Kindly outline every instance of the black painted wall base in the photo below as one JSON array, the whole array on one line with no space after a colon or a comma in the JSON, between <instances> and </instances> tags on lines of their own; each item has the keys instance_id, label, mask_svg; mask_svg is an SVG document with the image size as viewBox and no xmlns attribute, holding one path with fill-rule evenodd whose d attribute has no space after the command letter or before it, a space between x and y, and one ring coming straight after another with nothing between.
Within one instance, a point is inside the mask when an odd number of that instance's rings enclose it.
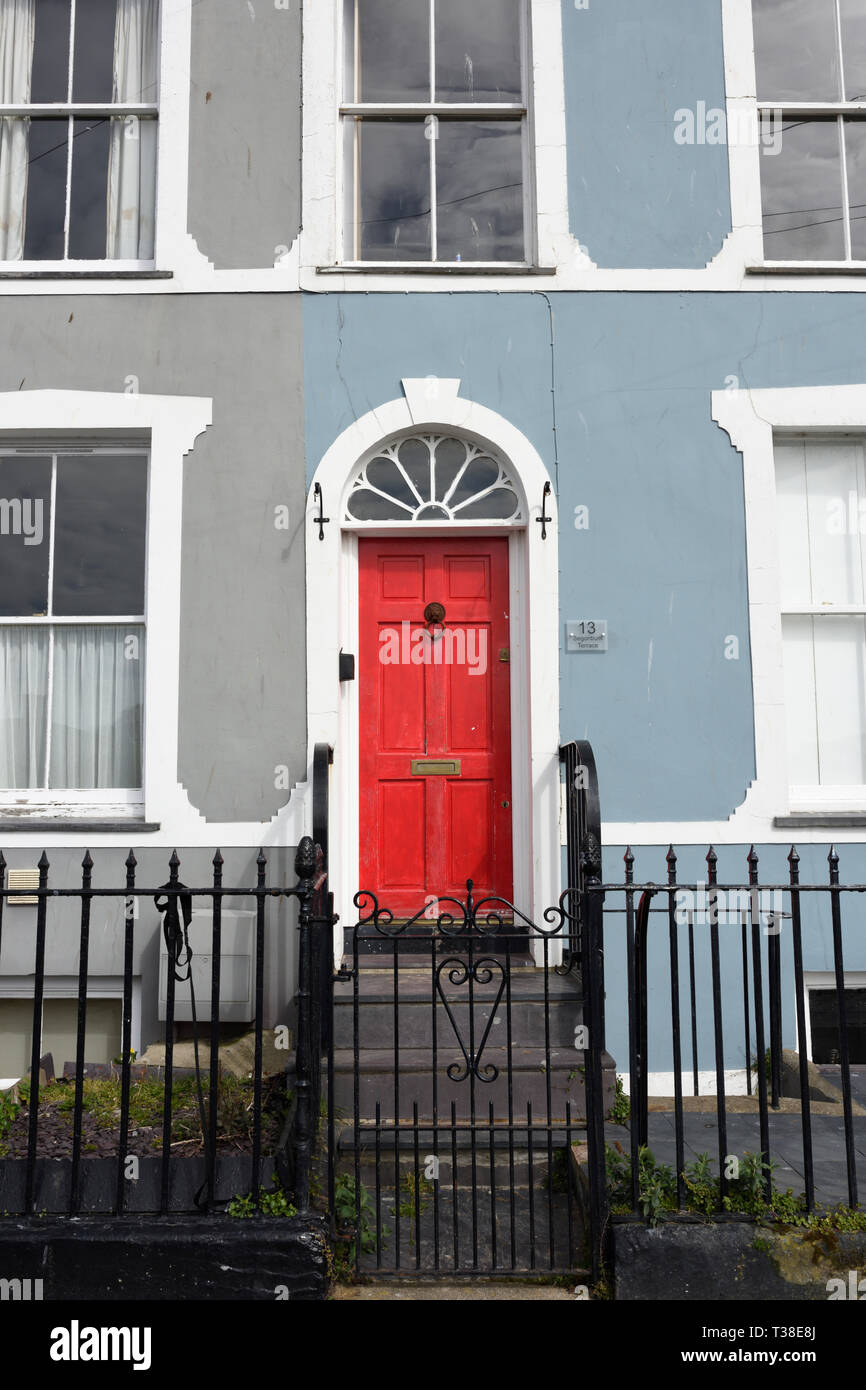
<instances>
[{"instance_id":1,"label":"black painted wall base","mask_svg":"<svg viewBox=\"0 0 866 1390\"><path fill-rule=\"evenodd\" d=\"M214 1300L266 1301L325 1300L329 1284L329 1258L326 1220L322 1216L240 1219L225 1217L147 1217L109 1219L85 1218L78 1221L0 1217L0 1268L4 1280L42 1280L43 1301Z\"/></svg>"}]
</instances>

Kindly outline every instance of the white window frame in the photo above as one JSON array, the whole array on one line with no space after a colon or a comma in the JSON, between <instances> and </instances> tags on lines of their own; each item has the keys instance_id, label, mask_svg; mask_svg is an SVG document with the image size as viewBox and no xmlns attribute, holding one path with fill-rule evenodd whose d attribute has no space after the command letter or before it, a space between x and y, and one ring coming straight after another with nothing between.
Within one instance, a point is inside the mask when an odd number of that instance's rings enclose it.
<instances>
[{"instance_id":1,"label":"white window frame","mask_svg":"<svg viewBox=\"0 0 866 1390\"><path fill-rule=\"evenodd\" d=\"M866 276L866 261L786 260L767 258L764 251L759 122L761 113L770 114L772 122L778 120L780 111L789 116L851 114L859 109L866 114L866 103L809 103L758 101L752 0L721 0L724 50L732 235L727 262L733 257L734 279L729 288L761 289L759 284L747 284L752 275L806 276L806 280L817 274L834 277ZM795 277L792 287L810 289L809 285L798 284Z\"/></svg>"},{"instance_id":2,"label":"white window frame","mask_svg":"<svg viewBox=\"0 0 866 1390\"><path fill-rule=\"evenodd\" d=\"M840 143L840 165L844 239L846 254L842 260L817 260L800 259L790 262L764 256L765 265L811 265L817 268L846 269L850 267L866 270L866 260L851 258L850 212L845 139L843 126L845 117L866 116L866 101L837 101L833 102L765 100L756 95L756 108L759 120L771 122L781 116L783 124L786 120L804 121L813 118L835 117ZM844 50L841 25L840 0L834 0L835 35L841 86L844 92Z\"/></svg>"},{"instance_id":3,"label":"white window frame","mask_svg":"<svg viewBox=\"0 0 866 1390\"><path fill-rule=\"evenodd\" d=\"M806 971L803 976L805 1008L806 1055L809 1061L813 1061L811 1014L811 991L828 990L836 991L837 986L835 971ZM866 971L854 971L844 970L844 987L846 991L866 988ZM801 1042L798 1038L798 1051L802 1051Z\"/></svg>"},{"instance_id":4,"label":"white window frame","mask_svg":"<svg viewBox=\"0 0 866 1390\"><path fill-rule=\"evenodd\" d=\"M526 72L527 132L524 144L524 192L530 196L530 231L525 245L526 262L516 263L371 262L352 265L344 259L345 184L342 104L344 76L343 0L323 0L304 9L304 89L305 94L303 220L300 249L300 288L321 292L346 289L398 291L414 277L429 290L472 289L472 276L483 277L484 289L520 289L523 275L575 263L592 264L569 231L561 0L525 0L528 65ZM461 109L448 102L448 110Z\"/></svg>"},{"instance_id":5,"label":"white window frame","mask_svg":"<svg viewBox=\"0 0 866 1390\"><path fill-rule=\"evenodd\" d=\"M0 261L0 295L56 293L59 281L72 293L93 293L92 279L102 280L100 293L131 293L128 281L141 277L154 277L154 291L209 288L212 282L213 267L188 230L190 109L192 7L196 0L162 0L160 11L160 48L159 61L154 259L147 262L107 260L51 262L43 260ZM270 288L272 272L263 273L261 288Z\"/></svg>"},{"instance_id":6,"label":"white window frame","mask_svg":"<svg viewBox=\"0 0 866 1390\"><path fill-rule=\"evenodd\" d=\"M358 101L354 86L358 77L350 62L346 37L353 10L357 13L357 0L344 0L340 13L339 39L341 52L345 55L340 108L341 144L348 151L347 131L355 118L370 119L399 116L425 125L428 119L446 118L494 122L505 119L521 121L523 229L524 258L518 261L505 260L460 262L439 260L438 253L436 158L436 142L431 139L430 178L431 256L429 260L364 260L359 253L360 224L357 212L357 200L359 195L357 162L353 173L347 169L348 156L338 162L338 204L343 210L340 263L348 268L385 267L410 271L419 267L452 267L457 264L471 264L475 269L527 268L535 263L534 204L532 185L532 162L529 155L532 132L532 110L531 91L532 73L529 13L530 0L520 0L520 39L523 100L513 103L467 103L434 101L432 95L435 78L435 0L430 0L430 73L431 97L429 101L384 103ZM356 210L354 220L348 212L353 191ZM347 254L350 241L354 243L353 255Z\"/></svg>"},{"instance_id":7,"label":"white window frame","mask_svg":"<svg viewBox=\"0 0 866 1390\"><path fill-rule=\"evenodd\" d=\"M791 781L790 797L793 807L825 806L829 809L866 809L866 784L799 783ZM860 617L866 620L866 594L861 604L825 604L787 603L780 587L780 617L782 621L789 617L809 617L813 619L831 619L835 616ZM787 442L814 444L842 442L859 444L861 451L861 463L866 463L866 436L857 432L837 432L831 436L817 430L808 432L792 433L779 430L774 432L774 457L776 445ZM866 503L866 490L860 497L861 503ZM846 519L850 500L845 497Z\"/></svg>"},{"instance_id":8,"label":"white window frame","mask_svg":"<svg viewBox=\"0 0 866 1390\"><path fill-rule=\"evenodd\" d=\"M135 394L62 391L0 392L0 436L19 442L28 434L43 441L48 436L56 439L58 449L84 439L91 444L97 437L110 447L123 439L149 451L147 518L145 612L147 629L144 694L143 788L136 798L109 802L89 792L36 794L22 788L0 796L0 829L4 817L32 820L37 834L39 819L60 820L100 819L157 822L168 820L178 827L188 824L192 812L185 792L178 782L178 693L180 678L180 589L183 458L212 420L212 403L209 398L149 396Z\"/></svg>"},{"instance_id":9,"label":"white window frame","mask_svg":"<svg viewBox=\"0 0 866 1390\"><path fill-rule=\"evenodd\" d=\"M757 817L767 821L791 813L866 812L866 785L840 788L799 786L789 780L786 743L781 590L779 557L775 459L775 438L785 435L858 436L866 435L866 385L721 391L712 392L712 415L743 456L743 467L757 776L743 804L729 822L732 827Z\"/></svg>"},{"instance_id":10,"label":"white window frame","mask_svg":"<svg viewBox=\"0 0 866 1390\"><path fill-rule=\"evenodd\" d=\"M51 508L48 539L49 551L49 566L47 578L47 615L0 616L0 629L11 626L44 627L51 633L47 671L46 731L46 782L51 759L52 725L51 699L53 683L53 633L57 627L88 625L137 627L145 630L144 659L146 663L147 613L136 615L58 617L51 613L56 519L55 503L57 484L58 456L98 457L102 454L143 457L149 474L149 451L146 445L114 444L109 440L86 448L79 443L64 447L62 441L54 441L43 448L36 444L24 449L19 441L7 450L0 437L0 454L5 457L51 456ZM84 807L128 805L140 813L143 806L143 787L90 789L36 787L11 789L0 787L0 812L25 796L31 805L53 806L60 802Z\"/></svg>"},{"instance_id":11,"label":"white window frame","mask_svg":"<svg viewBox=\"0 0 866 1390\"><path fill-rule=\"evenodd\" d=\"M48 272L102 269L106 267L136 271L153 270L156 259L146 260L110 259L106 257L91 259L75 259L68 256L70 220L73 142L73 122L80 119L126 117L157 122L158 161L160 138L160 92L161 72L158 76L157 100L152 103L112 103L74 102L71 98L74 62L75 0L71 2L69 65L69 98L66 102L46 103L0 104L0 117L40 117L67 118L68 128L64 231L64 257L60 259L27 259L0 261L0 270L32 269ZM160 0L160 9L157 41L162 52L162 22L167 0Z\"/></svg>"}]
</instances>

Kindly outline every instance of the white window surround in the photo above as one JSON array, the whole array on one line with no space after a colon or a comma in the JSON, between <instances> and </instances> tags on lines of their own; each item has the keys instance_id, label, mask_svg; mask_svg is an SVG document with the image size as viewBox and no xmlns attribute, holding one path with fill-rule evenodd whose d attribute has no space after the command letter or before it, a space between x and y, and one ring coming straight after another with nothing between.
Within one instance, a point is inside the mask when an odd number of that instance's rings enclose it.
<instances>
[{"instance_id":1,"label":"white window surround","mask_svg":"<svg viewBox=\"0 0 866 1390\"><path fill-rule=\"evenodd\" d=\"M788 262L765 260L763 243L760 144L749 133L758 131L758 108L752 0L721 0L724 47L727 131L733 136L728 143L732 230L718 256L709 263L701 287L707 289L734 289L765 292L769 289L808 292L843 289L854 292L866 292L866 263L842 264L804 261Z\"/></svg>"},{"instance_id":2,"label":"white window surround","mask_svg":"<svg viewBox=\"0 0 866 1390\"><path fill-rule=\"evenodd\" d=\"M275 247L273 269L216 270L187 230L189 173L192 7L199 0L161 0L158 135L154 263L99 261L68 263L51 263L36 261L0 262L0 295L135 294L192 293L223 291L282 293L298 289L298 239L290 246ZM141 278L151 272L168 278ZM110 278L119 272L128 278Z\"/></svg>"},{"instance_id":3,"label":"white window surround","mask_svg":"<svg viewBox=\"0 0 866 1390\"><path fill-rule=\"evenodd\" d=\"M815 812L866 809L866 787L841 789L789 787L785 733L785 698L783 674L781 608L774 436L784 433L817 433L833 435L866 431L866 387L854 386L721 391L712 393L712 414L743 458L752 668L754 687L755 742L757 778L733 820L742 814L772 817L798 811ZM798 829L797 838L806 838Z\"/></svg>"},{"instance_id":4,"label":"white window surround","mask_svg":"<svg viewBox=\"0 0 866 1390\"><path fill-rule=\"evenodd\" d=\"M511 641L512 753L514 824L514 902L538 923L544 909L557 901L560 888L559 815L558 547L555 497L549 494L547 539L542 541L538 520L544 484L551 480L543 461L528 440L503 416L459 396L459 380L432 377L403 380L404 396L376 407L342 432L318 464L308 498L307 569L307 655L308 767L317 741L333 746L330 841L335 907L344 925L358 919L351 897L359 888L358 723L358 682L337 682L339 651L358 651L357 535L371 535L370 525L339 524L348 490L362 460L384 442L405 431L466 434L507 460L521 494L528 525L478 524L475 535L509 534ZM384 522L371 532L385 537L455 534L452 524L408 526ZM333 517L320 543L313 523L318 510L315 484L320 484L327 513ZM321 613L337 614L337 621L322 624Z\"/></svg>"},{"instance_id":5,"label":"white window surround","mask_svg":"<svg viewBox=\"0 0 866 1390\"><path fill-rule=\"evenodd\" d=\"M836 990L836 978L835 971L805 971L803 976L805 992L805 1013L806 1053L808 1060L812 1061L812 1038L810 997L812 990ZM866 971L850 971L846 969L844 973L844 985L846 990L866 989ZM843 894L843 922L845 896ZM799 1039L797 1045L799 1051Z\"/></svg>"},{"instance_id":6,"label":"white window surround","mask_svg":"<svg viewBox=\"0 0 866 1390\"><path fill-rule=\"evenodd\" d=\"M505 275L492 266L475 276L469 267L458 274L429 265L407 268L399 273L342 271L343 148L340 109L343 81L342 0L321 0L304 8L304 202L300 257L300 282L302 288L327 293L350 288L361 291L402 290L409 284L424 290L467 290L526 289L527 279L519 270ZM590 267L591 261L569 232L567 195L566 146L560 0L527 0L530 12L531 61L529 105L530 183L534 188L535 234L527 253L537 266L548 268L576 261Z\"/></svg>"},{"instance_id":7,"label":"white window surround","mask_svg":"<svg viewBox=\"0 0 866 1390\"><path fill-rule=\"evenodd\" d=\"M741 804L725 819L707 821L603 822L604 845L744 845L756 844L863 843L863 828L820 825L820 814L858 809L856 800L847 793L845 806L816 802L792 806L788 782L776 507L774 433L819 432L824 435L866 432L866 385L718 391L711 393L711 417L725 431L743 459L745 526L754 721L756 775ZM816 813L816 823L794 828L774 826L774 819L797 811ZM604 815L604 786L601 782L602 811Z\"/></svg>"},{"instance_id":8,"label":"white window surround","mask_svg":"<svg viewBox=\"0 0 866 1390\"><path fill-rule=\"evenodd\" d=\"M33 811L33 828L14 832L14 848L42 849L58 843L71 848L129 849L130 842L155 847L274 846L295 845L311 825L308 783L298 783L280 811L267 821L211 822L191 803L186 789L178 781L178 694L180 679L180 610L183 462L198 437L213 423L211 398L52 390L0 393L0 436L53 435L59 440L134 438L149 445L149 464L146 614L148 641L146 656L144 750L144 822L161 826L158 831L138 831L132 818L123 830L94 832L90 829L40 830L40 819L79 821L109 818L112 822L130 814L130 806L92 808L87 816L80 803L49 807L32 805L27 793L14 793L18 806L5 811L12 819Z\"/></svg>"},{"instance_id":9,"label":"white window surround","mask_svg":"<svg viewBox=\"0 0 866 1390\"><path fill-rule=\"evenodd\" d=\"M2 814L13 818L34 817L34 832L16 833L16 844L41 843L48 837L39 828L39 819L144 817L147 822L166 822L171 833L198 818L177 780L178 721L177 696L179 681L181 522L183 458L211 422L212 407L210 399L69 391L38 390L0 394L0 437L50 437L58 442L134 440L149 448L146 618L148 638L145 673L144 800L108 806L103 799L85 792L59 803L50 794L15 791L2 793ZM197 843L179 836L178 843Z\"/></svg>"}]
</instances>

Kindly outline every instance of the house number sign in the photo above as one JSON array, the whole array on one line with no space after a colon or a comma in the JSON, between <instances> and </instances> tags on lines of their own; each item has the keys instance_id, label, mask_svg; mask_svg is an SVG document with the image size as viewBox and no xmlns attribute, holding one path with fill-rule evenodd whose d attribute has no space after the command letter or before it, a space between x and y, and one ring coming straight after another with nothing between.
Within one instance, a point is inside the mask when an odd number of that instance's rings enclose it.
<instances>
[{"instance_id":1,"label":"house number sign","mask_svg":"<svg viewBox=\"0 0 866 1390\"><path fill-rule=\"evenodd\" d=\"M599 619L567 620L566 627L566 652L604 652L608 651L607 620Z\"/></svg>"}]
</instances>

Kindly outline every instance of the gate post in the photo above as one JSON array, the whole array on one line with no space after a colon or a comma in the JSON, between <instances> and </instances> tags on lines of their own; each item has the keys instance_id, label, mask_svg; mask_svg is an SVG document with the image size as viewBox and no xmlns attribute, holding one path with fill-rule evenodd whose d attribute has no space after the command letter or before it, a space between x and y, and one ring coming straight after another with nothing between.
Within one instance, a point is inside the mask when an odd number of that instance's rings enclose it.
<instances>
[{"instance_id":1,"label":"gate post","mask_svg":"<svg viewBox=\"0 0 866 1390\"><path fill-rule=\"evenodd\" d=\"M587 857L584 862L584 884L581 892L584 935L582 961L584 985L584 1006L588 1030L588 1052L585 1074L586 1098L587 1148L589 1176L589 1214L592 1276L595 1283L603 1276L607 1254L609 1210L606 1184L603 1065L605 1018L603 975L604 942L603 937L603 896L601 892L600 861Z\"/></svg>"},{"instance_id":2,"label":"gate post","mask_svg":"<svg viewBox=\"0 0 866 1390\"><path fill-rule=\"evenodd\" d=\"M312 902L315 890L313 878L316 868L315 849L311 837L305 836L300 840L295 861L295 870L298 877L299 922L298 1013L298 1040L296 1052L296 1099L291 1141L293 1156L295 1204L300 1215L309 1210L310 1180L315 1123L312 1068L313 1052L311 994L311 926Z\"/></svg>"}]
</instances>

